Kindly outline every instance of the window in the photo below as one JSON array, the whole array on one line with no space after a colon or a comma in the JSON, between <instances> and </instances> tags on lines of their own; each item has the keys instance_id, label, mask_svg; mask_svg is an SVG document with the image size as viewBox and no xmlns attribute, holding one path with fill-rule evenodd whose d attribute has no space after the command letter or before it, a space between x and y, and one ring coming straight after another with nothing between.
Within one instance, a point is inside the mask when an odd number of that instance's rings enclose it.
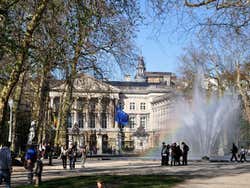
<instances>
[{"instance_id":1,"label":"window","mask_svg":"<svg viewBox=\"0 0 250 188\"><path fill-rule=\"evenodd\" d=\"M101 116L101 127L103 128L107 128L107 117L106 113L102 113Z\"/></svg>"},{"instance_id":2,"label":"window","mask_svg":"<svg viewBox=\"0 0 250 188\"><path fill-rule=\"evenodd\" d=\"M77 109L83 109L84 105L84 99L81 97L77 99Z\"/></svg>"},{"instance_id":3,"label":"window","mask_svg":"<svg viewBox=\"0 0 250 188\"><path fill-rule=\"evenodd\" d=\"M53 106L56 112L57 111L58 113L60 106L60 98L59 97L55 97L53 102Z\"/></svg>"},{"instance_id":4,"label":"window","mask_svg":"<svg viewBox=\"0 0 250 188\"><path fill-rule=\"evenodd\" d=\"M73 114L69 113L67 117L67 126L68 128L72 128L73 116L75 114L71 113Z\"/></svg>"},{"instance_id":5,"label":"window","mask_svg":"<svg viewBox=\"0 0 250 188\"><path fill-rule=\"evenodd\" d=\"M78 124L79 128L83 128L84 126L84 114L80 112L79 111L77 117L78 115Z\"/></svg>"},{"instance_id":6,"label":"window","mask_svg":"<svg viewBox=\"0 0 250 188\"><path fill-rule=\"evenodd\" d=\"M135 110L135 104L136 103L132 102L130 104L130 110Z\"/></svg>"},{"instance_id":7,"label":"window","mask_svg":"<svg viewBox=\"0 0 250 188\"><path fill-rule=\"evenodd\" d=\"M95 111L96 105L95 106L95 102L96 101L92 100L90 102L90 111Z\"/></svg>"},{"instance_id":8,"label":"window","mask_svg":"<svg viewBox=\"0 0 250 188\"><path fill-rule=\"evenodd\" d=\"M146 109L146 105L143 101L141 104L140 102L140 108L141 110L145 110Z\"/></svg>"},{"instance_id":9,"label":"window","mask_svg":"<svg viewBox=\"0 0 250 188\"><path fill-rule=\"evenodd\" d=\"M141 118L140 116L140 126L144 127L145 129L146 127L146 116L142 116Z\"/></svg>"},{"instance_id":10,"label":"window","mask_svg":"<svg viewBox=\"0 0 250 188\"><path fill-rule=\"evenodd\" d=\"M131 128L135 128L135 117L129 117L129 127Z\"/></svg>"},{"instance_id":11,"label":"window","mask_svg":"<svg viewBox=\"0 0 250 188\"><path fill-rule=\"evenodd\" d=\"M90 113L89 116L89 121L90 119L89 124L89 128L95 128L95 113Z\"/></svg>"}]
</instances>

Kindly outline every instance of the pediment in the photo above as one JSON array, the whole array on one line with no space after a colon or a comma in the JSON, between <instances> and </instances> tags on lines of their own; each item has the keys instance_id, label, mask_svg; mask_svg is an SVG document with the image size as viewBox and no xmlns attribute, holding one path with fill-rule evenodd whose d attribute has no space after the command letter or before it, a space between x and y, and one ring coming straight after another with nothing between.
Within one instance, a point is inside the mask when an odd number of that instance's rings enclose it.
<instances>
[{"instance_id":1,"label":"pediment","mask_svg":"<svg viewBox=\"0 0 250 188\"><path fill-rule=\"evenodd\" d=\"M101 81L94 78L88 75L84 74L77 77L74 81L74 91L85 92L99 92L97 93L104 92L108 92L115 93L120 91L119 89L113 86ZM52 88L54 90L65 90L66 88L66 84L64 83L59 86Z\"/></svg>"}]
</instances>

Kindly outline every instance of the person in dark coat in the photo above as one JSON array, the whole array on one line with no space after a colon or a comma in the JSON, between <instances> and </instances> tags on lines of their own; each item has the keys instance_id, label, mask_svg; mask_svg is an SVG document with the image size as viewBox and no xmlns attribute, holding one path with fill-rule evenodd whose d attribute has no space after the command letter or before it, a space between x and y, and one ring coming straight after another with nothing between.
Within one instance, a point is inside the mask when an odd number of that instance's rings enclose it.
<instances>
[{"instance_id":1,"label":"person in dark coat","mask_svg":"<svg viewBox=\"0 0 250 188\"><path fill-rule=\"evenodd\" d=\"M161 165L163 166L168 165L169 155L169 149L165 143L165 142L162 143L161 156Z\"/></svg>"},{"instance_id":2,"label":"person in dark coat","mask_svg":"<svg viewBox=\"0 0 250 188\"><path fill-rule=\"evenodd\" d=\"M36 176L35 186L37 187L41 184L42 178L43 164L42 159L42 155L43 154L39 153L37 159L35 167L35 178Z\"/></svg>"},{"instance_id":3,"label":"person in dark coat","mask_svg":"<svg viewBox=\"0 0 250 188\"><path fill-rule=\"evenodd\" d=\"M48 145L46 147L46 152L49 159L49 165L52 165L53 151L54 150L51 144L49 142Z\"/></svg>"},{"instance_id":4,"label":"person in dark coat","mask_svg":"<svg viewBox=\"0 0 250 188\"><path fill-rule=\"evenodd\" d=\"M184 142L182 142L183 152L182 160L183 158L182 163L183 165L187 165L187 159L189 148L189 146Z\"/></svg>"},{"instance_id":5,"label":"person in dark coat","mask_svg":"<svg viewBox=\"0 0 250 188\"><path fill-rule=\"evenodd\" d=\"M232 150L231 148L232 155L231 160L232 162L234 157L235 161L238 161L237 156L238 150L237 146L233 143Z\"/></svg>"},{"instance_id":6,"label":"person in dark coat","mask_svg":"<svg viewBox=\"0 0 250 188\"><path fill-rule=\"evenodd\" d=\"M177 151L176 143L173 143L170 148L171 148L171 166L174 165L175 167L176 163Z\"/></svg>"},{"instance_id":7,"label":"person in dark coat","mask_svg":"<svg viewBox=\"0 0 250 188\"><path fill-rule=\"evenodd\" d=\"M6 187L9 188L11 187L11 181L12 165L12 161L10 147L11 143L9 142L5 142L3 146L0 150L0 185L1 185L3 180L5 180L6 184Z\"/></svg>"},{"instance_id":8,"label":"person in dark coat","mask_svg":"<svg viewBox=\"0 0 250 188\"><path fill-rule=\"evenodd\" d=\"M182 155L182 151L179 144L178 146L177 144L176 149L176 161L179 166L180 164L180 159Z\"/></svg>"},{"instance_id":9,"label":"person in dark coat","mask_svg":"<svg viewBox=\"0 0 250 188\"><path fill-rule=\"evenodd\" d=\"M70 163L69 162L70 168L71 170L75 168L76 156L76 146L71 143L70 148L68 150L68 156Z\"/></svg>"}]
</instances>

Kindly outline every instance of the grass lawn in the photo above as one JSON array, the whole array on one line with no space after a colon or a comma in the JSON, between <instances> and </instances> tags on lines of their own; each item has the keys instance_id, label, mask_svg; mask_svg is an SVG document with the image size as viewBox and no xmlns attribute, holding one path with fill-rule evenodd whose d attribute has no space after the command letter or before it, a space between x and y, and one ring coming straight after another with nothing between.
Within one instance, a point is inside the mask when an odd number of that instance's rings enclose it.
<instances>
[{"instance_id":1,"label":"grass lawn","mask_svg":"<svg viewBox=\"0 0 250 188\"><path fill-rule=\"evenodd\" d=\"M180 177L169 176L161 175L129 175L127 176L84 176L69 178L52 180L48 181L42 183L40 187L43 188L96 188L96 180L100 180L104 182L105 188L137 188L141 187L154 188L170 188L177 184L178 183L182 183L180 182L185 181ZM17 188L28 188L33 186L20 186Z\"/></svg>"}]
</instances>

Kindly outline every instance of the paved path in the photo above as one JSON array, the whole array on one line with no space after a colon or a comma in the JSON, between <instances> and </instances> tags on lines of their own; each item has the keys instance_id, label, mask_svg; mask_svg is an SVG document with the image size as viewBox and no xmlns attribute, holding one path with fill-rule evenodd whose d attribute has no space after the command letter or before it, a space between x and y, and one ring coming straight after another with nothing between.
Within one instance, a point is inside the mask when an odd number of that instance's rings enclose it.
<instances>
[{"instance_id":1,"label":"paved path","mask_svg":"<svg viewBox=\"0 0 250 188\"><path fill-rule=\"evenodd\" d=\"M81 168L78 162L75 170L63 170L61 164L60 160L54 160L54 166L46 166L47 161L45 161L44 171L43 176L43 180L52 180L50 179L69 177L85 175L131 175L135 174L139 175L154 174L171 175L178 176L186 178L184 182L175 188L186 188L184 187L193 188L238 188L236 187L245 188L250 188L250 163L238 163L220 162L216 163L204 162L190 162L188 166L161 167L159 161L153 160L146 160L138 158L134 158L130 159L126 158L120 158L113 160L98 160L94 159L88 160L86 164L86 168ZM12 177L12 182L14 186L26 183L27 178L27 174L23 167L15 167Z\"/></svg>"}]
</instances>

